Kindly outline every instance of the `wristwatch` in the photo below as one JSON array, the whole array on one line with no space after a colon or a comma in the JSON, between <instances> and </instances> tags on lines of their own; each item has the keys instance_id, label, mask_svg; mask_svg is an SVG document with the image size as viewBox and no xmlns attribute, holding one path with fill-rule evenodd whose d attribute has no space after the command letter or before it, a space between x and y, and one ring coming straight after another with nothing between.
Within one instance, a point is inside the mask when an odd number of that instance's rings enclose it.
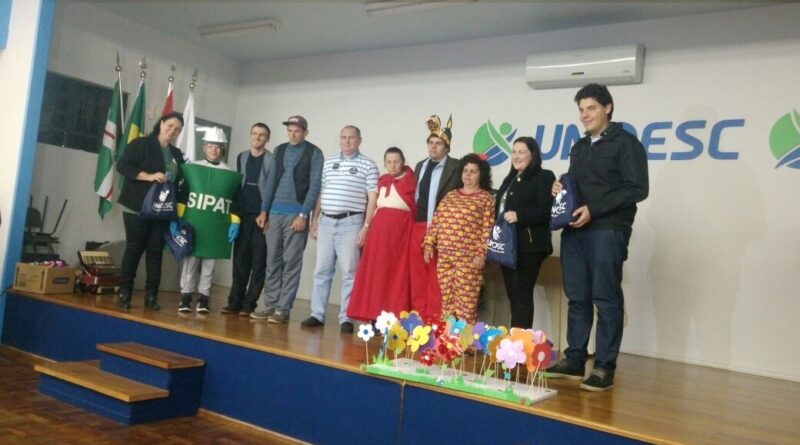
<instances>
[{"instance_id":1,"label":"wristwatch","mask_svg":"<svg viewBox=\"0 0 800 445\"><path fill-rule=\"evenodd\" d=\"M302 212L298 214L299 217L305 219L307 219L307 215L306 215Z\"/></svg>"}]
</instances>

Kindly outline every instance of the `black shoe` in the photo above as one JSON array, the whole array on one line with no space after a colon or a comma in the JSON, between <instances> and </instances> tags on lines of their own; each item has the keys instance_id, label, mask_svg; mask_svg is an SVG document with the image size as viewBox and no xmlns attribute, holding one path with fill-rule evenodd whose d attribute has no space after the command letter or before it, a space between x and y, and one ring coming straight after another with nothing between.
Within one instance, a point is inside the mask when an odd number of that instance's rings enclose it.
<instances>
[{"instance_id":1,"label":"black shoe","mask_svg":"<svg viewBox=\"0 0 800 445\"><path fill-rule=\"evenodd\" d=\"M118 304L120 308L127 310L131 308L131 290L121 290L119 295Z\"/></svg>"},{"instance_id":2,"label":"black shoe","mask_svg":"<svg viewBox=\"0 0 800 445\"><path fill-rule=\"evenodd\" d=\"M178 312L183 313L191 312L192 299L192 295L193 294L189 293L182 294L178 309Z\"/></svg>"},{"instance_id":3,"label":"black shoe","mask_svg":"<svg viewBox=\"0 0 800 445\"><path fill-rule=\"evenodd\" d=\"M352 334L354 331L354 326L352 322L347 321L347 322L342 323L340 326L340 332L344 334Z\"/></svg>"},{"instance_id":4,"label":"black shoe","mask_svg":"<svg viewBox=\"0 0 800 445\"><path fill-rule=\"evenodd\" d=\"M600 368L595 368L587 379L582 382L580 388L585 390L597 392L605 391L611 389L613 386L613 375Z\"/></svg>"},{"instance_id":5,"label":"black shoe","mask_svg":"<svg viewBox=\"0 0 800 445\"><path fill-rule=\"evenodd\" d=\"M233 314L240 313L240 309L236 306L232 305L229 304L229 305L222 308L221 311L222 314Z\"/></svg>"},{"instance_id":6,"label":"black shoe","mask_svg":"<svg viewBox=\"0 0 800 445\"><path fill-rule=\"evenodd\" d=\"M209 301L209 297L202 294L200 294L200 297L196 308L196 312L199 314L206 314L210 312Z\"/></svg>"},{"instance_id":7,"label":"black shoe","mask_svg":"<svg viewBox=\"0 0 800 445\"><path fill-rule=\"evenodd\" d=\"M582 380L585 375L585 366L576 366L572 364L565 359L563 359L556 364L546 369L547 377L554 378L563 378L571 380Z\"/></svg>"},{"instance_id":8,"label":"black shoe","mask_svg":"<svg viewBox=\"0 0 800 445\"><path fill-rule=\"evenodd\" d=\"M160 310L160 306L158 303L158 298L157 294L148 294L145 298L145 307L146 309L155 310L155 311Z\"/></svg>"},{"instance_id":9,"label":"black shoe","mask_svg":"<svg viewBox=\"0 0 800 445\"><path fill-rule=\"evenodd\" d=\"M324 322L323 322L312 316L301 322L301 326L306 327L312 328L315 327L320 327L324 326Z\"/></svg>"}]
</instances>

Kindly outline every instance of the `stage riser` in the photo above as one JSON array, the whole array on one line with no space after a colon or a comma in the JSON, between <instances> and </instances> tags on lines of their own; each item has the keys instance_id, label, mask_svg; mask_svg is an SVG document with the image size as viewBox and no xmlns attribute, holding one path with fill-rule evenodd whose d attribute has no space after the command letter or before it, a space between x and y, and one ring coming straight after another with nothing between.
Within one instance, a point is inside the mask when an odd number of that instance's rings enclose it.
<instances>
[{"instance_id":1,"label":"stage riser","mask_svg":"<svg viewBox=\"0 0 800 445\"><path fill-rule=\"evenodd\" d=\"M129 425L197 414L195 410L188 410L177 407L162 400L155 400L129 403L118 400L77 385L46 375L40 375L39 388L40 392L70 404L74 405L124 424Z\"/></svg>"},{"instance_id":2,"label":"stage riser","mask_svg":"<svg viewBox=\"0 0 800 445\"><path fill-rule=\"evenodd\" d=\"M58 361L98 359L97 343L133 341L205 360L206 364L202 385L202 408L315 444L368 443L487 443L574 444L631 444L640 442L506 408L449 395L388 380L211 340L119 318L45 302L8 293L2 342L10 346Z\"/></svg>"}]
</instances>

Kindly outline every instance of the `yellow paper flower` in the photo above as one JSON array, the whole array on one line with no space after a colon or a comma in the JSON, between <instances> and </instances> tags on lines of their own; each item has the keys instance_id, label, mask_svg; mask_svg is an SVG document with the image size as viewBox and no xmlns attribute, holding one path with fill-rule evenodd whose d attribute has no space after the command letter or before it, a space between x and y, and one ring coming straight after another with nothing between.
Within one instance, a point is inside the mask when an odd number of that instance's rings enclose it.
<instances>
[{"instance_id":1,"label":"yellow paper flower","mask_svg":"<svg viewBox=\"0 0 800 445\"><path fill-rule=\"evenodd\" d=\"M399 354L405 349L406 345L406 341L408 338L408 332L404 329L400 323L396 323L390 328L389 335L389 341L388 345L390 349L394 350L395 354Z\"/></svg>"},{"instance_id":2,"label":"yellow paper flower","mask_svg":"<svg viewBox=\"0 0 800 445\"><path fill-rule=\"evenodd\" d=\"M417 352L420 347L426 344L429 340L431 330L431 326L417 326L413 329L411 337L408 340L408 346L412 352Z\"/></svg>"}]
</instances>

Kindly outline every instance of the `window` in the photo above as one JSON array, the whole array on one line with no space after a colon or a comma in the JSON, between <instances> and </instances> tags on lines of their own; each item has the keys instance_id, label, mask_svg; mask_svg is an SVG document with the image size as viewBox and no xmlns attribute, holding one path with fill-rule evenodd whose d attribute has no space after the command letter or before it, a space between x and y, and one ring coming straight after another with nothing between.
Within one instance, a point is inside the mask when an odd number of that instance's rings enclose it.
<instances>
[{"instance_id":1,"label":"window","mask_svg":"<svg viewBox=\"0 0 800 445\"><path fill-rule=\"evenodd\" d=\"M47 144L97 153L100 147L113 91L113 89L50 71L48 71L46 77L40 125L38 135L38 142ZM128 94L123 92L123 108L126 108Z\"/></svg>"}]
</instances>

